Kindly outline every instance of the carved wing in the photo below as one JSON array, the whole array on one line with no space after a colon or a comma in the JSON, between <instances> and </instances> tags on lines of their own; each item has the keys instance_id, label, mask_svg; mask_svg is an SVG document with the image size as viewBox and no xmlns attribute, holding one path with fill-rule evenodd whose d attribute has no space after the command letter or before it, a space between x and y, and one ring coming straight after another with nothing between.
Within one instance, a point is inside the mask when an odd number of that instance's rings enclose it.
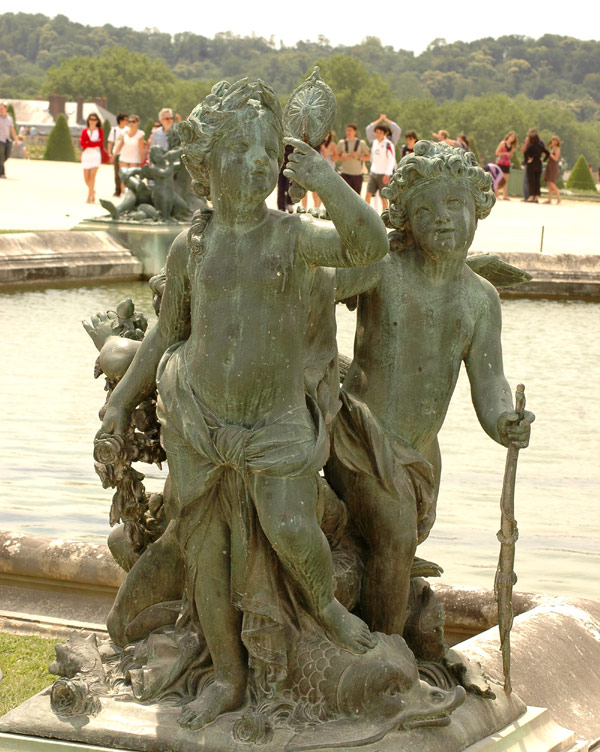
<instances>
[{"instance_id":1,"label":"carved wing","mask_svg":"<svg viewBox=\"0 0 600 752\"><path fill-rule=\"evenodd\" d=\"M496 288L509 287L513 287L528 281L532 279L532 275L521 269L505 262L497 254L470 254L467 258L466 263L472 270L492 283Z\"/></svg>"}]
</instances>

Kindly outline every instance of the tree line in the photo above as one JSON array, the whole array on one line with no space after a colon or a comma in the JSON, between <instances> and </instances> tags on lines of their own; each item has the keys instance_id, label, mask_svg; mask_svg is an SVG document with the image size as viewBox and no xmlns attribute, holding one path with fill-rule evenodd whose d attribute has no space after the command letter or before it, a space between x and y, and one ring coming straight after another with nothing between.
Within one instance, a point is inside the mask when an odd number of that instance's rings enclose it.
<instances>
[{"instance_id":1,"label":"tree line","mask_svg":"<svg viewBox=\"0 0 600 752\"><path fill-rule=\"evenodd\" d=\"M87 97L107 95L110 110L136 112L144 119L155 116L160 107L170 105L185 117L216 80L261 77L275 87L283 101L318 62L323 76L332 87L338 100L337 133L349 119L362 127L382 112L425 137L442 126L454 134L464 130L481 156L492 159L497 142L513 128L523 138L528 128L537 127L546 138L555 133L565 141L563 153L571 165L581 152L595 165L599 164L598 124L600 120L600 43L547 34L537 40L515 35L449 44L439 38L420 55L382 45L378 38L368 37L359 45L332 47L325 38L286 47L271 39L220 34L211 39L187 31L173 36L154 30L137 32L125 27L93 27L71 22L63 15L50 19L42 14L8 13L0 15L0 95L9 98L28 98L58 92L74 98L80 93Z\"/></svg>"}]
</instances>

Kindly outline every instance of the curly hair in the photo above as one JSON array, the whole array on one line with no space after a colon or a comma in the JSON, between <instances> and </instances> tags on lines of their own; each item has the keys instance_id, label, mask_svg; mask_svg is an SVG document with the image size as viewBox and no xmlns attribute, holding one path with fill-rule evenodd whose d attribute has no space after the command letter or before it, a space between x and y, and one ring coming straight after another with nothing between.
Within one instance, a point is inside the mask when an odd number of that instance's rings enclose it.
<instances>
[{"instance_id":1,"label":"curly hair","mask_svg":"<svg viewBox=\"0 0 600 752\"><path fill-rule=\"evenodd\" d=\"M412 154L408 154L400 160L398 166L387 187L382 190L382 195L390 201L389 208L382 216L387 226L402 231L408 230L408 216L406 208L407 202L416 192L427 184L442 179L458 180L470 190L474 198L477 219L482 219L488 216L495 202L495 197L490 176L480 168L473 153L441 143L422 140L416 143Z\"/></svg>"},{"instance_id":2,"label":"curly hair","mask_svg":"<svg viewBox=\"0 0 600 752\"><path fill-rule=\"evenodd\" d=\"M250 84L245 77L231 85L228 81L221 81L213 86L210 94L194 108L187 120L181 123L178 130L183 148L182 159L192 179L192 189L198 196L210 198L210 162L213 149L220 139L236 126L236 115L243 111L248 118L255 118L262 112L269 113L279 137L280 147L279 163L283 161L283 141L282 112L280 104L274 91L266 84L260 80Z\"/></svg>"}]
</instances>

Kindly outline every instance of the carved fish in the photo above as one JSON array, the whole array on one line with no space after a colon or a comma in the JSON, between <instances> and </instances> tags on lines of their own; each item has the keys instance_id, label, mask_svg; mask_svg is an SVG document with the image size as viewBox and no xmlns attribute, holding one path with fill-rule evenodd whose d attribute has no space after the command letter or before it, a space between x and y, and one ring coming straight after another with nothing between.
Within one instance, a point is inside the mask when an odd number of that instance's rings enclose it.
<instances>
[{"instance_id":1,"label":"carved fish","mask_svg":"<svg viewBox=\"0 0 600 752\"><path fill-rule=\"evenodd\" d=\"M466 695L465 690L459 686L451 690L440 689L420 680L414 656L400 636L379 634L377 645L362 655L355 655L322 638L300 643L292 655L290 675L293 693L299 703L308 706L306 715L320 721L317 725L297 733L287 745L286 752L294 752L325 747L357 746L378 741L391 731L426 726L441 726L450 724L450 713L463 703Z\"/></svg>"}]
</instances>

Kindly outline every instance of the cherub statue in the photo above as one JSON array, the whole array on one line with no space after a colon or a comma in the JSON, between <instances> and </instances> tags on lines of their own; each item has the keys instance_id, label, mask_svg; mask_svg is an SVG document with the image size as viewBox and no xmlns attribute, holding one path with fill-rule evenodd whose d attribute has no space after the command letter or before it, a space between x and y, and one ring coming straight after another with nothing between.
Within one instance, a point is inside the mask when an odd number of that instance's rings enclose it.
<instances>
[{"instance_id":1,"label":"cherub statue","mask_svg":"<svg viewBox=\"0 0 600 752\"><path fill-rule=\"evenodd\" d=\"M122 169L121 173L125 186L125 193L118 206L103 198L100 202L115 221L123 218L138 220L154 220L189 219L191 213L184 198L175 189L175 176L181 165L181 146L167 151L159 146L152 146L149 153L150 161L142 167Z\"/></svg>"},{"instance_id":2,"label":"cherub statue","mask_svg":"<svg viewBox=\"0 0 600 752\"><path fill-rule=\"evenodd\" d=\"M159 219L159 213L152 205L152 199L150 187L143 181L142 167L120 169L120 174L126 188L122 200L116 205L106 199L100 199L100 203L109 213L113 220L118 221L124 214L130 219L141 220L148 219L155 220Z\"/></svg>"},{"instance_id":3,"label":"cherub statue","mask_svg":"<svg viewBox=\"0 0 600 752\"><path fill-rule=\"evenodd\" d=\"M519 420L503 370L501 347L501 316L499 296L493 286L465 264L478 220L487 217L495 201L489 176L479 168L472 153L423 140L400 163L384 193L391 203L384 217L393 228L390 254L378 263L362 270L338 270L336 295L339 301L359 293L354 358L343 384L342 407L333 427L332 457L326 468L326 477L335 491L346 503L357 530L365 543L365 565L361 596L361 612L371 629L391 634L403 632L409 593L409 578L417 544L425 540L433 524L441 470L438 438L463 361L468 373L474 407L482 427L491 438L504 445L527 446L534 415L528 411Z\"/></svg>"},{"instance_id":4,"label":"cherub statue","mask_svg":"<svg viewBox=\"0 0 600 752\"><path fill-rule=\"evenodd\" d=\"M318 153L298 139L285 139L295 147L286 173L302 187L319 192L333 223L325 223L268 210L264 202L276 184L284 146L279 101L268 85L242 80L233 85L221 81L180 127L184 160L198 194L211 196L214 210L201 212L189 233L182 233L174 242L166 263L166 280L158 323L144 338L130 368L111 394L99 438L125 435L133 408L158 385L158 411L178 512L160 540L177 542L185 559L185 593L178 628L187 624L204 635L214 670L214 682L200 688L198 697L181 711L180 724L200 729L222 713L240 707L245 696L249 667L273 683L287 673L282 608L277 584L281 572L308 614L338 646L359 654L373 647L375 641L364 622L350 613L333 597L331 552L317 520L318 472L328 457L329 441L319 409L304 397L303 344L309 313L310 290L317 266L348 267L370 264L382 258L388 250L386 231L377 215L334 173Z\"/></svg>"},{"instance_id":5,"label":"cherub statue","mask_svg":"<svg viewBox=\"0 0 600 752\"><path fill-rule=\"evenodd\" d=\"M150 163L145 165L142 169L142 175L152 182L151 192L152 204L159 212L163 220L168 221L172 217L184 219L190 217L191 213L182 197L175 191L175 177L177 169L181 164L180 160L182 148L178 148L173 150L167 151L158 146L152 146L149 153Z\"/></svg>"}]
</instances>

